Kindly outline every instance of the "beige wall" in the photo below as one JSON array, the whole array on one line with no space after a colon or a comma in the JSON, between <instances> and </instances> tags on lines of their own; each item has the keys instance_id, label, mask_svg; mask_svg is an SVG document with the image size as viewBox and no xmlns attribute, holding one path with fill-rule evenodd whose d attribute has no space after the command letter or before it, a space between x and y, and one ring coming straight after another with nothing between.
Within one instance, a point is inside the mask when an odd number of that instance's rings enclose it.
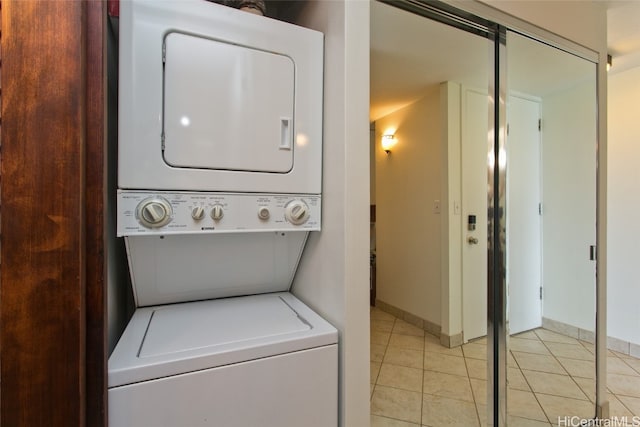
<instances>
[{"instance_id":1,"label":"beige wall","mask_svg":"<svg viewBox=\"0 0 640 427\"><path fill-rule=\"evenodd\" d=\"M434 204L437 199L442 204L441 189L442 178L440 129L441 121L439 86L435 86L424 98L376 121L376 186L377 294L378 299L440 326L440 290L441 214L434 211ZM394 133L398 142L389 155L380 148L381 136L389 131Z\"/></svg>"},{"instance_id":2,"label":"beige wall","mask_svg":"<svg viewBox=\"0 0 640 427\"><path fill-rule=\"evenodd\" d=\"M637 282L640 272L640 265L638 261L638 243L640 239L640 192L638 186L640 182L640 122L638 118L638 103L640 99L640 66L617 74L612 74L609 78L609 144L610 148L609 163L609 189L608 194L609 216L608 244L609 250L608 300L609 308L608 335L623 341L632 343L631 350L635 356L640 357L640 311L637 306L640 299L640 287Z\"/></svg>"},{"instance_id":3,"label":"beige wall","mask_svg":"<svg viewBox=\"0 0 640 427\"><path fill-rule=\"evenodd\" d=\"M375 123L372 123L370 130L370 204L375 206L376 202L375 195L376 190L375 185L375 164L376 160L375 155L375 144L376 146L375 137Z\"/></svg>"}]
</instances>

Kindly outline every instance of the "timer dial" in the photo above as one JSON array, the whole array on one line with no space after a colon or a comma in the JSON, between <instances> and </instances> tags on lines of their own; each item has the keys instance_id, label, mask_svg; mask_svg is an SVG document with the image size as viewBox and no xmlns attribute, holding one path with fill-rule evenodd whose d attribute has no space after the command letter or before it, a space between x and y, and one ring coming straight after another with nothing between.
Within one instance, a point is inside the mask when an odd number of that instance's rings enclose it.
<instances>
[{"instance_id":1,"label":"timer dial","mask_svg":"<svg viewBox=\"0 0 640 427\"><path fill-rule=\"evenodd\" d=\"M303 200L297 199L291 201L286 205L285 210L285 218L291 223L295 225L301 225L305 223L308 219L310 214L310 210L307 204Z\"/></svg>"},{"instance_id":2,"label":"timer dial","mask_svg":"<svg viewBox=\"0 0 640 427\"><path fill-rule=\"evenodd\" d=\"M172 213L173 213L171 205L168 200L167 200L162 197L150 197L139 203L136 210L138 221L144 226L148 228L158 228L168 224L171 220Z\"/></svg>"}]
</instances>

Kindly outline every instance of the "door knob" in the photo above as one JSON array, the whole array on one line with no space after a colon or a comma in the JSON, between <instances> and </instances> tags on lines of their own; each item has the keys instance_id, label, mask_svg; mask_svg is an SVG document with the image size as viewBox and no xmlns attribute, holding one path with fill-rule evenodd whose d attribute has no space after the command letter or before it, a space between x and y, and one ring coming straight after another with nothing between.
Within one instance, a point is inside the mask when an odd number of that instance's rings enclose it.
<instances>
[{"instance_id":1,"label":"door knob","mask_svg":"<svg viewBox=\"0 0 640 427\"><path fill-rule=\"evenodd\" d=\"M468 243L471 244L478 244L478 239L474 237L470 236L467 239Z\"/></svg>"}]
</instances>

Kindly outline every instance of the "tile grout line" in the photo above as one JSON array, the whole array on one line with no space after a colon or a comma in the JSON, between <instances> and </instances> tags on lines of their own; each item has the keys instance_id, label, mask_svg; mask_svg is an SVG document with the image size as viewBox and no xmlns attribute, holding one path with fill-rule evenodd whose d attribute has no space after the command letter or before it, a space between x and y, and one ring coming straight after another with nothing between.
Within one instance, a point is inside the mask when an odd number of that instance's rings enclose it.
<instances>
[{"instance_id":1,"label":"tile grout line","mask_svg":"<svg viewBox=\"0 0 640 427\"><path fill-rule=\"evenodd\" d=\"M467 362L467 358L464 353L464 350L462 350L463 358L467 375L467 379L470 387L474 405L475 408L476 418L479 426L482 426L482 423L479 411L478 404L472 383L471 382L471 378L469 368L469 366Z\"/></svg>"},{"instance_id":2,"label":"tile grout line","mask_svg":"<svg viewBox=\"0 0 640 427\"><path fill-rule=\"evenodd\" d=\"M524 380L529 388L535 399L550 425L553 425L548 414L547 413L538 398L538 394L534 391L533 387L527 378L524 374L523 370L520 365L520 364L513 354L512 350L509 348L509 353L513 359L515 363L518 370L524 379ZM507 394L509 389L508 384L507 385ZM508 371L508 360L507 362L507 373ZM507 379L508 381L508 374Z\"/></svg>"},{"instance_id":3,"label":"tile grout line","mask_svg":"<svg viewBox=\"0 0 640 427\"><path fill-rule=\"evenodd\" d=\"M537 341L541 342L550 355L552 360L559 364L564 373L560 374L551 372L539 371L540 372L559 375L565 377L570 377L573 384L578 387L582 396L587 398L586 402L594 403L583 388L578 383L575 376L571 374L565 366L559 359L559 355L554 354L548 344L555 343L571 345L576 344L557 341L548 341L535 334ZM561 395L535 392L530 382L524 374L523 370L521 365L515 357L511 348L508 353L514 358L515 367L523 378L544 414L549 424L553 425L539 400L539 395L545 395L582 401L583 399ZM425 360L428 354L426 347L426 331L422 335L423 340L420 352L422 364L420 388L421 392L420 409L420 424L424 426L426 421L424 417L425 391L424 385L426 369L425 368ZM471 377L469 361L476 358L468 357L462 349L462 355L465 365L466 378L472 394L473 403L475 407L476 419L479 424L482 425L478 400L471 383ZM379 370L375 380L372 395L376 390L382 369L382 365L385 361L391 347L390 343L399 319L393 316L391 329L385 343ZM634 396L621 395L614 393L608 387L608 392L620 403L623 408L631 414L635 415L632 409L618 397L620 396L638 398ZM630 365L625 359L618 356L613 352L612 357L623 361L624 365L631 369L631 372L637 372L634 366ZM582 341L578 340L579 347L588 351L592 354ZM584 359L562 356L565 359L583 361ZM620 375L627 377L638 377L634 374L630 374L620 373ZM395 420L404 421L396 418L381 415L382 417ZM527 354L541 354L536 352L523 351ZM388 386L401 390L410 391L405 389ZM446 373L442 371L434 370L434 372ZM456 354L448 356L452 356L461 357ZM405 367L405 365L396 365L397 366ZM386 363L389 365L394 365L393 363ZM527 417L522 417L525 419L532 419ZM609 352L606 357L610 357ZM407 350L411 348L406 347Z\"/></svg>"},{"instance_id":4,"label":"tile grout line","mask_svg":"<svg viewBox=\"0 0 640 427\"><path fill-rule=\"evenodd\" d=\"M596 412L595 403L591 401L591 400L584 390L580 386L567 369L560 361L547 344L547 343L543 338L536 334L545 347L549 352L552 357L560 366L569 377L573 383L587 399L587 401L593 404L594 408L594 417ZM538 393L534 391L532 386L530 385L535 397L550 423L553 424L549 418L544 408L538 399ZM585 348L581 343L580 347L584 349ZM556 396L561 397L566 398L566 396ZM595 353L594 355L593 355L595 360ZM539 394L545 394L544 392ZM581 342L578 340L579 343ZM595 384L595 378L594 381Z\"/></svg>"}]
</instances>

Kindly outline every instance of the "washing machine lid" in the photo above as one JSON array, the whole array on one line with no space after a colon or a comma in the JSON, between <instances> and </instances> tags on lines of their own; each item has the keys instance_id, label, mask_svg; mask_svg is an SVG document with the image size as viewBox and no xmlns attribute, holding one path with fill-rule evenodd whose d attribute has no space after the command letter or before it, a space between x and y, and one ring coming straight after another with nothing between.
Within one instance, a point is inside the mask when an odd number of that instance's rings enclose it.
<instances>
[{"instance_id":1,"label":"washing machine lid","mask_svg":"<svg viewBox=\"0 0 640 427\"><path fill-rule=\"evenodd\" d=\"M148 324L147 332L140 347L139 358L167 355L214 346L241 346L246 342L258 339L277 340L279 336L284 336L310 330L311 326L286 304L282 298L250 299L234 299L199 302L183 305L154 308Z\"/></svg>"},{"instance_id":2,"label":"washing machine lid","mask_svg":"<svg viewBox=\"0 0 640 427\"><path fill-rule=\"evenodd\" d=\"M333 344L337 343L337 330L291 294L284 292L143 308L137 310L109 359L108 387L113 387L185 373Z\"/></svg>"}]
</instances>

